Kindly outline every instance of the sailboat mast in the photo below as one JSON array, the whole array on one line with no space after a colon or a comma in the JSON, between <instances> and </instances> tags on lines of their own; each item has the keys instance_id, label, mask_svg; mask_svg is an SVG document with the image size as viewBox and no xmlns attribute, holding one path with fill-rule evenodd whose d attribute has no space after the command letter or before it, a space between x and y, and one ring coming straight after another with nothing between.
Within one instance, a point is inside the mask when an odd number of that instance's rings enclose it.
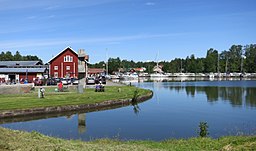
<instances>
[{"instance_id":1,"label":"sailboat mast","mask_svg":"<svg viewBox=\"0 0 256 151\"><path fill-rule=\"evenodd\" d=\"M181 61L181 66L180 71L182 74L182 58Z\"/></svg>"},{"instance_id":2,"label":"sailboat mast","mask_svg":"<svg viewBox=\"0 0 256 151\"><path fill-rule=\"evenodd\" d=\"M217 67L217 71L219 75L219 52L218 54L218 58Z\"/></svg>"}]
</instances>

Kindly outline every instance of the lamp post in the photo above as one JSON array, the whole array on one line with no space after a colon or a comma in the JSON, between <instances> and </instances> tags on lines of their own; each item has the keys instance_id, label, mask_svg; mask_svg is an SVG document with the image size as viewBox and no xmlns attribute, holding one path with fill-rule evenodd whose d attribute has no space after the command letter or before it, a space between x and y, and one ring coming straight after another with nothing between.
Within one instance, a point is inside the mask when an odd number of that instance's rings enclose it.
<instances>
[{"instance_id":1,"label":"lamp post","mask_svg":"<svg viewBox=\"0 0 256 151\"><path fill-rule=\"evenodd\" d=\"M106 48L106 76L108 76L108 48Z\"/></svg>"}]
</instances>

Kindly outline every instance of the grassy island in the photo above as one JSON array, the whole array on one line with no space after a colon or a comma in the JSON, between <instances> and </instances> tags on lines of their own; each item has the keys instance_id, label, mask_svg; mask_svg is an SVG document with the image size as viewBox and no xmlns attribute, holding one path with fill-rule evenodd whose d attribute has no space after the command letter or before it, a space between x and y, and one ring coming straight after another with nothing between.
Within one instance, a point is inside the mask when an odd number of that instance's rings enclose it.
<instances>
[{"instance_id":1,"label":"grassy island","mask_svg":"<svg viewBox=\"0 0 256 151\"><path fill-rule=\"evenodd\" d=\"M130 86L120 86L122 87L114 86L110 86L105 88L105 92L96 92L91 88L85 89L85 92L82 94L77 93L75 90L67 92L55 92L55 87L46 87L45 90L45 98L38 98L37 89L36 89L30 93L22 94L12 94L0 95L0 112L3 111L8 110L27 109L44 107L65 106L71 105L90 104L98 103L103 102L109 100L116 100L129 99L134 97L135 90L136 91L137 91L139 96L150 94L152 92L149 90L141 89L136 87Z\"/></svg>"},{"instance_id":2,"label":"grassy island","mask_svg":"<svg viewBox=\"0 0 256 151\"><path fill-rule=\"evenodd\" d=\"M31 133L20 131L6 129L0 127L0 150L6 151L11 150L36 150L40 151L55 150L77 150L81 151L86 150L125 150L129 151L142 150L148 151L155 150L185 150L183 151L192 150L254 150L256 147L256 136L233 136L223 137L218 139L204 138L191 138L186 140L184 139L175 139L158 142L152 141L123 141L117 140L103 139L85 142L78 140L66 140L58 138L49 137L41 134L37 132L31 132Z\"/></svg>"}]
</instances>

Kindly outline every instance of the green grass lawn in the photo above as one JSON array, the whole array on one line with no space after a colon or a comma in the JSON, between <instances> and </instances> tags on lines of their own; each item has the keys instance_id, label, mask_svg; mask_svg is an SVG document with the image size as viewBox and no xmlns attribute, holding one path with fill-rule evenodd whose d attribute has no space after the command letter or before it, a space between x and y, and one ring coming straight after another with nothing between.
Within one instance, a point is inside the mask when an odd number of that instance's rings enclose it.
<instances>
[{"instance_id":1,"label":"green grass lawn","mask_svg":"<svg viewBox=\"0 0 256 151\"><path fill-rule=\"evenodd\" d=\"M86 150L90 151L91 150L114 150L118 151L120 150L135 151L140 150L138 151L169 150L180 150L184 151L199 150L225 150L229 151L238 150L256 150L256 136L233 136L223 137L218 139L204 138L176 139L157 142L155 141L124 141L107 139L103 139L85 142L78 140L67 140L45 136L37 132L31 132L31 133L20 131L6 129L0 127L0 150L6 151L11 150L36 150L41 151L56 150L81 151Z\"/></svg>"},{"instance_id":2,"label":"green grass lawn","mask_svg":"<svg viewBox=\"0 0 256 151\"><path fill-rule=\"evenodd\" d=\"M150 90L141 89L131 86L132 87L126 86L118 87L116 86L112 86L110 87L105 87L105 92L94 92L94 89L85 89L84 93L80 94L76 92L56 92L54 91L56 87L51 87L45 88L45 98L38 98L37 94L38 90L39 89L36 89L30 93L24 94L0 95L0 111L22 109L27 109L43 107L62 106L70 105L89 104L97 103L109 100L117 100L122 99L133 98L133 96L136 90L138 90L140 95L150 94ZM121 89L121 92L118 92L119 87Z\"/></svg>"}]
</instances>

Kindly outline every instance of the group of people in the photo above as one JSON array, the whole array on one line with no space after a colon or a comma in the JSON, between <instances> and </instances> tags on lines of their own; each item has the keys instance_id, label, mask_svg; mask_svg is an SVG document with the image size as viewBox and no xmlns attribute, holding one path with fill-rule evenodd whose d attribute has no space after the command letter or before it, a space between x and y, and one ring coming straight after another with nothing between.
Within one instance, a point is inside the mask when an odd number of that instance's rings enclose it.
<instances>
[{"instance_id":1,"label":"group of people","mask_svg":"<svg viewBox=\"0 0 256 151\"><path fill-rule=\"evenodd\" d=\"M104 92L104 86L101 81L97 84L96 83L95 92Z\"/></svg>"}]
</instances>

